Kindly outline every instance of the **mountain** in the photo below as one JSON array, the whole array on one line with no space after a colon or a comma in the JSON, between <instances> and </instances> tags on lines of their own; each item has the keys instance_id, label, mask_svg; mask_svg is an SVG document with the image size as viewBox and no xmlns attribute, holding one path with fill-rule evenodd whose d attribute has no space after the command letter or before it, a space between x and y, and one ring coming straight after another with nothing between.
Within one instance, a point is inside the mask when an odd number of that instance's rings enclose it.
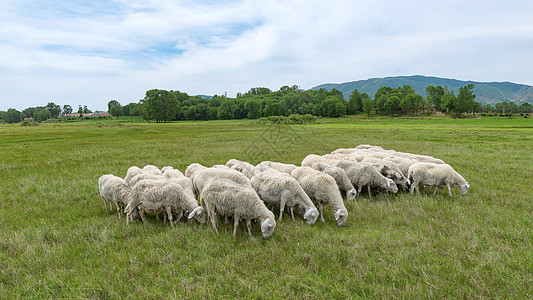
<instances>
[{"instance_id":1,"label":"mountain","mask_svg":"<svg viewBox=\"0 0 533 300\"><path fill-rule=\"evenodd\" d=\"M366 93L373 98L378 89L383 86L387 86L395 88L405 85L409 85L415 89L416 93L425 97L426 93L425 88L430 85L447 87L457 95L460 87L464 86L470 83L474 84L474 93L476 96L476 101L485 104L493 104L505 101L513 102L519 104L526 102L533 104L533 87L526 85L507 82L486 82L464 81L452 79L415 75L417 76L403 76L380 78L375 78L337 84L323 84L312 88L312 90L317 90L324 87L326 90L337 89L343 93L345 99L349 99L351 93L355 88L361 93Z\"/></svg>"}]
</instances>

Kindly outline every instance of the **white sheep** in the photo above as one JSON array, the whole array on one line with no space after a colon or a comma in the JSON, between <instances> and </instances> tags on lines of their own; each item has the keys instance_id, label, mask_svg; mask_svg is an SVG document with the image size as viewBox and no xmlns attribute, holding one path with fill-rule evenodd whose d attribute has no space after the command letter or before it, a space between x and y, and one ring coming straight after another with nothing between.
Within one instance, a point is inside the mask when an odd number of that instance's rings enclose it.
<instances>
[{"instance_id":1,"label":"white sheep","mask_svg":"<svg viewBox=\"0 0 533 300\"><path fill-rule=\"evenodd\" d=\"M385 149L380 146L371 145L365 144L361 144L357 146L356 145L355 149L364 149L378 151L382 151Z\"/></svg>"},{"instance_id":2,"label":"white sheep","mask_svg":"<svg viewBox=\"0 0 533 300\"><path fill-rule=\"evenodd\" d=\"M206 169L206 167L198 163L192 163L186 168L185 172L185 176L189 177L192 181L194 181L194 177L198 171L205 169Z\"/></svg>"},{"instance_id":3,"label":"white sheep","mask_svg":"<svg viewBox=\"0 0 533 300\"><path fill-rule=\"evenodd\" d=\"M216 179L227 179L232 181L238 184L247 186L251 188L251 184L250 180L243 174L235 170L222 168L205 168L195 173L193 181L193 185L196 192L196 194L201 195L202 189L206 186L212 181ZM203 207L204 203L202 197L200 196L200 201Z\"/></svg>"},{"instance_id":4,"label":"white sheep","mask_svg":"<svg viewBox=\"0 0 533 300\"><path fill-rule=\"evenodd\" d=\"M126 175L124 179L125 180L127 185L130 186L130 182L132 178L144 172L143 171L141 168L140 168L136 166L131 166L127 171Z\"/></svg>"},{"instance_id":5,"label":"white sheep","mask_svg":"<svg viewBox=\"0 0 533 300\"><path fill-rule=\"evenodd\" d=\"M445 162L443 160L426 155L414 155L411 157L421 162L430 163L441 164L445 164Z\"/></svg>"},{"instance_id":6,"label":"white sheep","mask_svg":"<svg viewBox=\"0 0 533 300\"><path fill-rule=\"evenodd\" d=\"M347 200L355 200L358 194L356 190L344 170L338 167L322 162L318 162L311 167L316 170L332 176L335 180L340 190L345 191L346 193Z\"/></svg>"},{"instance_id":7,"label":"white sheep","mask_svg":"<svg viewBox=\"0 0 533 300\"><path fill-rule=\"evenodd\" d=\"M338 226L345 226L347 221L348 212L343 202L343 200L334 178L329 175L320 172L308 167L300 167L295 169L291 172L291 176L295 178L300 184L304 190L315 203L319 209L321 221L325 221L323 217L323 205L328 204L332 206L335 218L337 222Z\"/></svg>"},{"instance_id":8,"label":"white sheep","mask_svg":"<svg viewBox=\"0 0 533 300\"><path fill-rule=\"evenodd\" d=\"M256 166L267 166L272 168L280 172L288 174L291 174L292 170L293 170L298 167L297 166L293 164L289 164L277 162L269 161L264 161L260 163Z\"/></svg>"},{"instance_id":9,"label":"white sheep","mask_svg":"<svg viewBox=\"0 0 533 300\"><path fill-rule=\"evenodd\" d=\"M357 151L357 149L355 148L340 148L331 152L331 154L336 155L348 155L352 153Z\"/></svg>"},{"instance_id":10,"label":"white sheep","mask_svg":"<svg viewBox=\"0 0 533 300\"><path fill-rule=\"evenodd\" d=\"M300 185L296 179L289 175L272 169L271 171L264 171L252 177L251 182L252 186L263 201L268 204L279 205L280 209L279 221L281 221L285 206L289 208L293 221L294 219L294 215L293 210L294 206L299 205L304 208L305 212L303 218L307 220L310 225L315 223L319 214L316 208L309 197Z\"/></svg>"},{"instance_id":11,"label":"white sheep","mask_svg":"<svg viewBox=\"0 0 533 300\"><path fill-rule=\"evenodd\" d=\"M230 159L226 164L226 166L230 168L238 171L244 174L246 177L251 178L254 174L255 166L247 162L234 159Z\"/></svg>"},{"instance_id":12,"label":"white sheep","mask_svg":"<svg viewBox=\"0 0 533 300\"><path fill-rule=\"evenodd\" d=\"M450 196L452 198L451 187L456 185L459 186L460 192L461 195L465 195L468 191L470 187L469 183L457 172L448 164L441 164L420 162L410 166L408 174L408 178L412 181L410 192L413 193L415 188L418 195L419 193L419 184L430 186L436 186L432 195L435 195L438 187L443 185L447 187Z\"/></svg>"},{"instance_id":13,"label":"white sheep","mask_svg":"<svg viewBox=\"0 0 533 300\"><path fill-rule=\"evenodd\" d=\"M409 189L410 183L406 176L402 172L398 166L394 163L390 161L385 160L370 156L366 156L361 162L366 162L371 164L378 172L384 176L393 180L397 184L395 185L401 186L404 190L408 191Z\"/></svg>"},{"instance_id":14,"label":"white sheep","mask_svg":"<svg viewBox=\"0 0 533 300\"><path fill-rule=\"evenodd\" d=\"M171 167L164 167L163 169L162 167L163 175L168 180L178 184L183 188L185 192L189 194L191 197L196 198L192 181L189 177L187 177L180 171Z\"/></svg>"},{"instance_id":15,"label":"white sheep","mask_svg":"<svg viewBox=\"0 0 533 300\"><path fill-rule=\"evenodd\" d=\"M345 160L341 160L333 165L343 169L346 173L350 179L353 185L358 187L358 193L360 194L363 186L367 186L368 192L371 200L371 187L379 187L391 192L397 193L398 189L396 185L393 180L387 178L382 175L377 171L368 163L360 163L352 161Z\"/></svg>"},{"instance_id":16,"label":"white sheep","mask_svg":"<svg viewBox=\"0 0 533 300\"><path fill-rule=\"evenodd\" d=\"M125 205L131 201L132 197L132 192L126 183L125 180L119 177L112 174L107 174L100 177L98 181L99 189L100 194L104 202L106 211L108 213L107 202L111 202L111 210L112 208L112 203L114 203L116 207L119 218L121 217L121 210L119 206Z\"/></svg>"},{"instance_id":17,"label":"white sheep","mask_svg":"<svg viewBox=\"0 0 533 300\"><path fill-rule=\"evenodd\" d=\"M237 229L240 219L245 219L247 226L249 235L251 235L250 221L253 219L258 219L261 225L262 237L267 238L273 233L276 226L275 217L273 213L268 209L253 188L239 184L226 179L218 179L212 181L202 190L201 197L205 202L205 206L212 224L214 230L218 233L217 226L219 215L226 216L234 216L234 226L233 235L235 238Z\"/></svg>"},{"instance_id":18,"label":"white sheep","mask_svg":"<svg viewBox=\"0 0 533 300\"><path fill-rule=\"evenodd\" d=\"M127 214L127 224L131 218L131 215L135 208L137 208L144 223L148 223L143 213L148 212L158 213L161 212L166 212L171 225L174 225L172 213L176 213L178 216L176 221L180 220L184 213L189 213L188 219L194 218L203 225L206 221L206 214L201 206L199 206L197 201L185 192L181 186L173 182L156 180L142 180L135 185L132 189L133 194L132 199L128 204L124 210Z\"/></svg>"},{"instance_id":19,"label":"white sheep","mask_svg":"<svg viewBox=\"0 0 533 300\"><path fill-rule=\"evenodd\" d=\"M305 167L310 167L316 163L320 162L324 162L331 165L338 161L338 159L335 159L327 158L314 154L309 154L302 160L302 164L301 162L302 167L307 166Z\"/></svg>"},{"instance_id":20,"label":"white sheep","mask_svg":"<svg viewBox=\"0 0 533 300\"><path fill-rule=\"evenodd\" d=\"M151 172L149 173L147 173L143 171L143 172L135 176L129 180L129 182L128 186L131 188L133 188L139 181L146 180L159 180L166 181L167 179L162 175L156 175Z\"/></svg>"},{"instance_id":21,"label":"white sheep","mask_svg":"<svg viewBox=\"0 0 533 300\"><path fill-rule=\"evenodd\" d=\"M407 177L408 173L408 170L410 166L420 161L418 161L418 160L400 156L398 156L397 153L395 155L391 155L384 158L383 159L383 160L392 162L393 163L397 165L403 175Z\"/></svg>"},{"instance_id":22,"label":"white sheep","mask_svg":"<svg viewBox=\"0 0 533 300\"><path fill-rule=\"evenodd\" d=\"M160 169L153 165L147 165L143 167L143 171L146 173L152 174L155 175L162 175L162 173Z\"/></svg>"}]
</instances>

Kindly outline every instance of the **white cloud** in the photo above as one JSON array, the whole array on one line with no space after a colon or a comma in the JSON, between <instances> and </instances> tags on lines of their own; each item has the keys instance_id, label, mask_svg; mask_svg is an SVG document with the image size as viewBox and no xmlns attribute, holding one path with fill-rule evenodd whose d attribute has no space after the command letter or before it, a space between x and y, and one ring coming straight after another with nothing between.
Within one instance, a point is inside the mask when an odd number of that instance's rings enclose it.
<instances>
[{"instance_id":1,"label":"white cloud","mask_svg":"<svg viewBox=\"0 0 533 300\"><path fill-rule=\"evenodd\" d=\"M513 81L533 85L529 72L533 66L533 29L530 24L533 3L522 1L442 1L430 2L417 0L401 1L340 0L332 1L275 0L207 1L136 0L75 2L48 1L8 0L0 3L0 111L14 106L19 109L44 104L52 99L59 104L86 104L93 109L105 109L110 98L126 103L142 98L146 89L157 88L180 90L193 94L234 94L258 85L276 89L283 85L298 84L305 89L326 82L340 82L385 76L419 74L488 81Z\"/></svg>"}]
</instances>

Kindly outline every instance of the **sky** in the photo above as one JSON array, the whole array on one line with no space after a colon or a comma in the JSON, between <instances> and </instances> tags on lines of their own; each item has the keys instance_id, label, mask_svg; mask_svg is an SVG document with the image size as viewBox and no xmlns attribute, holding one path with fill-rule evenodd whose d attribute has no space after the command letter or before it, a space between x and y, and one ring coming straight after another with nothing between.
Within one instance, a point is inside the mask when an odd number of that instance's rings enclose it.
<instances>
[{"instance_id":1,"label":"sky","mask_svg":"<svg viewBox=\"0 0 533 300\"><path fill-rule=\"evenodd\" d=\"M45 106L49 101L61 105L70 104L76 111L79 105L87 105L90 110L107 110L107 103L114 98L124 105L144 98L145 92L151 89L178 90L193 95L227 95L232 97L253 87L266 87L276 90L285 85L296 85L305 90L324 83L339 83L379 77L406 75L423 75L477 81L505 81L533 85L533 1L501 0L468 1L376 0L243 0L239 1L205 0L198 1L178 0L1 0L0 5L0 110Z\"/></svg>"}]
</instances>

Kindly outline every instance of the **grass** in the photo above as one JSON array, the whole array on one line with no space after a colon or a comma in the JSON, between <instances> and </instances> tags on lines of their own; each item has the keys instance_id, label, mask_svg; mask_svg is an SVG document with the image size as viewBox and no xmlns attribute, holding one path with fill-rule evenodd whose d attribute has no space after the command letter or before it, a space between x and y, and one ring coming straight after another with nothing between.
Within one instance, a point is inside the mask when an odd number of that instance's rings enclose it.
<instances>
[{"instance_id":1,"label":"grass","mask_svg":"<svg viewBox=\"0 0 533 300\"><path fill-rule=\"evenodd\" d=\"M533 192L531 188L533 131L533 120L494 118L463 120L422 117L410 119L368 118L322 119L316 124L288 126L262 125L252 121L185 122L164 124L136 123L131 120L48 124L31 127L0 124L0 295L4 298L271 298L531 298L533 293ZM152 164L159 166L171 165L182 170L195 161L207 165L224 163L232 157L255 163L271 160L298 164L308 153L324 154L341 147L352 147L362 143L380 145L387 149L432 155L448 162L469 181L472 187L466 196L460 197L456 187L453 199L443 189L433 198L428 190L417 196L403 193L393 196L380 195L371 202L364 193L357 203L346 203L349 211L348 226L337 228L330 208L326 208L326 222L308 226L303 219L290 220L286 215L270 239L262 240L258 227L254 227L254 237L249 239L242 229L236 239L232 239L232 225L223 226L217 236L209 226L185 222L173 229L152 218L148 227L138 222L129 226L114 213L106 213L97 190L97 177L110 173L123 177L130 166Z\"/></svg>"}]
</instances>

